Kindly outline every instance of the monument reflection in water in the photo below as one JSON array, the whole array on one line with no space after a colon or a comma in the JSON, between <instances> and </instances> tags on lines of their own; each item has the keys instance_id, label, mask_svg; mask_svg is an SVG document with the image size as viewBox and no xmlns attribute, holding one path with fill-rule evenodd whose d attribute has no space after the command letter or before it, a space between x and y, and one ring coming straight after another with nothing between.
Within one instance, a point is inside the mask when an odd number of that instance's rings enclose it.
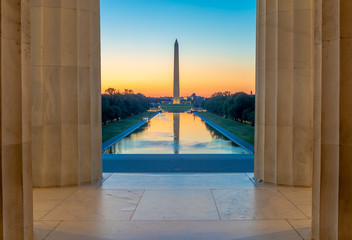
<instances>
[{"instance_id":1,"label":"monument reflection in water","mask_svg":"<svg viewBox=\"0 0 352 240\"><path fill-rule=\"evenodd\" d=\"M246 150L240 147L224 136L216 130L208 125L198 117L196 115L189 113L160 113L144 125L112 146L103 153L106 154L249 154Z\"/></svg>"},{"instance_id":2,"label":"monument reflection in water","mask_svg":"<svg viewBox=\"0 0 352 240\"><path fill-rule=\"evenodd\" d=\"M180 113L173 113L173 119L174 143L174 153L177 154L179 153L179 149L180 135Z\"/></svg>"}]
</instances>

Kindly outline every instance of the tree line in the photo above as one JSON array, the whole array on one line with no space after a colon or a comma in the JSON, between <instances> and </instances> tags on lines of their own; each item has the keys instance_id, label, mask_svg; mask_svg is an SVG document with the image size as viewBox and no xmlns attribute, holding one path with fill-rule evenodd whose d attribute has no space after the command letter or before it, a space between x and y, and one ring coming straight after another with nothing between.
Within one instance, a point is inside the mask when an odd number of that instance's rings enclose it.
<instances>
[{"instance_id":1,"label":"tree line","mask_svg":"<svg viewBox=\"0 0 352 240\"><path fill-rule=\"evenodd\" d=\"M249 123L254 127L255 113L255 97L247 94L243 92L239 92L232 94L226 91L227 92L219 92L215 93L209 98L202 102L202 107L208 111L221 116L243 123Z\"/></svg>"},{"instance_id":2,"label":"tree line","mask_svg":"<svg viewBox=\"0 0 352 240\"><path fill-rule=\"evenodd\" d=\"M102 123L106 124L110 122L126 118L146 111L150 108L150 104L148 99L144 95L139 93L135 94L133 90L125 89L124 93L112 88L108 88L102 96Z\"/></svg>"}]
</instances>

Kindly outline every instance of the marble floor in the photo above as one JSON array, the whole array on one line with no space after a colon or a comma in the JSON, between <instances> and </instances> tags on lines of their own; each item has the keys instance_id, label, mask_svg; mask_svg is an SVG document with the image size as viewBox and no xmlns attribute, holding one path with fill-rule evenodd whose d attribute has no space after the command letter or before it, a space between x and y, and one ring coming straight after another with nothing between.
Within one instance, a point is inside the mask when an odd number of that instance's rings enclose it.
<instances>
[{"instance_id":1,"label":"marble floor","mask_svg":"<svg viewBox=\"0 0 352 240\"><path fill-rule=\"evenodd\" d=\"M34 231L36 240L138 240L192 240L196 239L207 240L227 240L244 239L273 240L278 239L293 240L310 239L311 211L311 188L300 188L277 186L253 182L253 173L219 174L112 174L105 173L103 181L95 184L72 188L50 188L33 190L34 200Z\"/></svg>"}]
</instances>

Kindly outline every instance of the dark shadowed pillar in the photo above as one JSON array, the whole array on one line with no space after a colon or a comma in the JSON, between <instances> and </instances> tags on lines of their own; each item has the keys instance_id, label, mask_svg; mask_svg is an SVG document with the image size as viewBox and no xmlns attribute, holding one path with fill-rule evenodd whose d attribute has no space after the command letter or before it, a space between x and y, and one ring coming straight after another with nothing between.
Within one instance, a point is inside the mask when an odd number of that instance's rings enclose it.
<instances>
[{"instance_id":1,"label":"dark shadowed pillar","mask_svg":"<svg viewBox=\"0 0 352 240\"><path fill-rule=\"evenodd\" d=\"M0 138L1 150L0 172L1 176L0 181L0 240L29 240L33 239L33 229L31 163L31 117L30 94L30 35L29 0L0 0L0 6L1 12L0 17L1 31L0 50L1 54L0 59L0 69L1 73L0 82L0 107L1 111L0 122Z\"/></svg>"},{"instance_id":2,"label":"dark shadowed pillar","mask_svg":"<svg viewBox=\"0 0 352 240\"><path fill-rule=\"evenodd\" d=\"M313 196L313 238L323 240L352 239L352 138L352 52L352 0L315 0L315 107L314 122L315 126L314 143L314 173Z\"/></svg>"}]
</instances>

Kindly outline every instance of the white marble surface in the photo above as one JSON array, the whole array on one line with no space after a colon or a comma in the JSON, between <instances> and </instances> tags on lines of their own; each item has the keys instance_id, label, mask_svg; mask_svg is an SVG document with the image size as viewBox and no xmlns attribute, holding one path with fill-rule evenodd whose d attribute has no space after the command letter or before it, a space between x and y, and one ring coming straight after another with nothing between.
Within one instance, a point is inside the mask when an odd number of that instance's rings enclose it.
<instances>
[{"instance_id":1,"label":"white marble surface","mask_svg":"<svg viewBox=\"0 0 352 240\"><path fill-rule=\"evenodd\" d=\"M222 220L230 220L253 219L307 219L307 217L295 206L290 202L278 191L259 189L254 190L213 190L216 203Z\"/></svg>"},{"instance_id":2,"label":"white marble surface","mask_svg":"<svg viewBox=\"0 0 352 240\"><path fill-rule=\"evenodd\" d=\"M104 174L105 179L104 183L113 189L103 189L99 184L87 185L77 188L62 188L34 189L34 215L37 216L35 223L35 240L48 240L65 239L69 240L136 239L168 239L172 240L185 239L199 239L203 240L224 239L281 239L309 239L310 229L310 219L305 214L305 207L310 208L309 204L310 188L304 188L286 187L267 184L263 187L253 186L251 179L254 173L238 174L130 174ZM137 187L146 187L146 189L117 189L121 187L133 187L135 183Z\"/></svg>"},{"instance_id":3,"label":"white marble surface","mask_svg":"<svg viewBox=\"0 0 352 240\"><path fill-rule=\"evenodd\" d=\"M312 216L312 190L300 190L280 189L279 191L292 203L299 209L308 217L311 218Z\"/></svg>"},{"instance_id":4,"label":"white marble surface","mask_svg":"<svg viewBox=\"0 0 352 240\"><path fill-rule=\"evenodd\" d=\"M65 200L42 219L43 220L130 220L133 213L143 193L143 190L107 190L85 189L80 189Z\"/></svg>"},{"instance_id":5,"label":"white marble surface","mask_svg":"<svg viewBox=\"0 0 352 240\"><path fill-rule=\"evenodd\" d=\"M112 240L116 239L121 240L230 240L240 239L245 240L303 240L286 220L276 220L274 221L239 221L241 222L227 221L223 222L217 221L137 221L126 222L128 221L106 221L102 222L94 221L85 221L80 222L74 221L61 223L45 240L61 240L65 239L74 240Z\"/></svg>"},{"instance_id":6,"label":"white marble surface","mask_svg":"<svg viewBox=\"0 0 352 240\"><path fill-rule=\"evenodd\" d=\"M295 229L304 240L310 240L312 239L311 226L311 220L289 220L289 222Z\"/></svg>"},{"instance_id":7,"label":"white marble surface","mask_svg":"<svg viewBox=\"0 0 352 240\"><path fill-rule=\"evenodd\" d=\"M144 194L133 216L132 220L219 220L219 216L216 207L211 190L173 190L145 190Z\"/></svg>"},{"instance_id":8,"label":"white marble surface","mask_svg":"<svg viewBox=\"0 0 352 240\"><path fill-rule=\"evenodd\" d=\"M34 240L41 240L46 238L62 221L34 221Z\"/></svg>"},{"instance_id":9,"label":"white marble surface","mask_svg":"<svg viewBox=\"0 0 352 240\"><path fill-rule=\"evenodd\" d=\"M48 188L46 189L34 189L33 192L33 214L34 220L38 220L45 216L47 214L67 198L75 192L78 190L74 188Z\"/></svg>"}]
</instances>

